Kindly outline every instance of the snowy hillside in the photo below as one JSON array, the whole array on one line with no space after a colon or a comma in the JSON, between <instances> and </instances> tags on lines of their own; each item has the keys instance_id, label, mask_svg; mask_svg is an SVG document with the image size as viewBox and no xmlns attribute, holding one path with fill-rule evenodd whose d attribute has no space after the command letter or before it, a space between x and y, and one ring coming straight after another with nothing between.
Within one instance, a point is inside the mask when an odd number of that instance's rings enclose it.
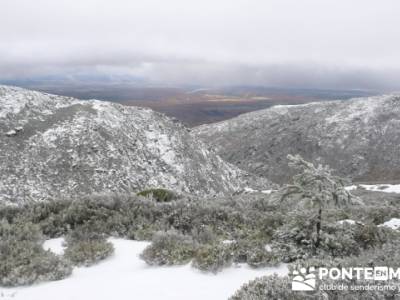
<instances>
[{"instance_id":1,"label":"snowy hillside","mask_svg":"<svg viewBox=\"0 0 400 300\"><path fill-rule=\"evenodd\" d=\"M211 146L215 147L221 157L245 170L264 176L278 183L287 182L293 173L287 168L287 154L299 154L309 161L326 164L337 170L339 174L352 177L359 181L380 181L399 180L400 173L400 96L394 95L387 95L377 97L361 98L343 101L324 102L290 106L277 106L267 109L242 115L232 119L218 123L200 126L194 132L195 136L202 138Z\"/></svg>"},{"instance_id":2,"label":"snowy hillside","mask_svg":"<svg viewBox=\"0 0 400 300\"><path fill-rule=\"evenodd\" d=\"M188 192L201 195L206 194L229 193L248 185L247 180L253 181L246 173L226 163L190 134L181 124L149 109L130 107L95 100L85 101L9 87L0 87L0 201L8 202L38 201L44 199L66 197L96 193L128 193L148 187L164 187L180 192Z\"/></svg>"}]
</instances>

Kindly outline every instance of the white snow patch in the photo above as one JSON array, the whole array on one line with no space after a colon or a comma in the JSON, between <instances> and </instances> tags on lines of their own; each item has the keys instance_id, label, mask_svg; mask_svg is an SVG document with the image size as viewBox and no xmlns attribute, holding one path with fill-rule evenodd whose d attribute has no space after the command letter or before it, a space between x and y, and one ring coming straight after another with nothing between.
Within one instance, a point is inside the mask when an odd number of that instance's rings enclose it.
<instances>
[{"instance_id":1,"label":"white snow patch","mask_svg":"<svg viewBox=\"0 0 400 300\"><path fill-rule=\"evenodd\" d=\"M355 190L360 187L370 191L375 191L391 193L400 193L400 184L383 184L369 185L362 184L358 185L353 185L345 187L346 190L349 191Z\"/></svg>"},{"instance_id":2,"label":"white snow patch","mask_svg":"<svg viewBox=\"0 0 400 300\"><path fill-rule=\"evenodd\" d=\"M13 300L86 300L90 299L103 300L108 300L112 299L125 300L139 299L144 300L156 300L160 299L169 300L201 300L205 299L212 300L226 299L230 296L245 283L257 277L276 273L281 276L288 275L287 265L261 269L254 269L241 265L229 268L216 275L200 272L189 265L174 267L149 267L138 256L149 243L119 239L111 239L115 249L115 255L98 265L88 268L76 268L71 277L60 281L49 282L27 287L8 289L0 289L0 293L7 295L15 293Z\"/></svg>"},{"instance_id":3,"label":"white snow patch","mask_svg":"<svg viewBox=\"0 0 400 300\"><path fill-rule=\"evenodd\" d=\"M367 190L372 191L377 191L389 193L400 193L400 184L380 184L376 185L360 185Z\"/></svg>"},{"instance_id":4,"label":"white snow patch","mask_svg":"<svg viewBox=\"0 0 400 300\"><path fill-rule=\"evenodd\" d=\"M244 190L244 192L249 193L254 193L259 191L253 189L249 187L245 187Z\"/></svg>"},{"instance_id":5,"label":"white snow patch","mask_svg":"<svg viewBox=\"0 0 400 300\"><path fill-rule=\"evenodd\" d=\"M64 243L65 242L64 238L56 238L54 239L46 240L43 245L43 247L45 250L49 250L54 253L58 255L63 255L65 250Z\"/></svg>"},{"instance_id":6,"label":"white snow patch","mask_svg":"<svg viewBox=\"0 0 400 300\"><path fill-rule=\"evenodd\" d=\"M353 225L357 223L356 221L349 219L344 219L346 220L341 220L336 223L342 224L347 223Z\"/></svg>"},{"instance_id":7,"label":"white snow patch","mask_svg":"<svg viewBox=\"0 0 400 300\"><path fill-rule=\"evenodd\" d=\"M393 229L399 229L400 227L400 219L398 218L392 218L392 219L382 224L378 225L378 226L382 227L383 226L389 227Z\"/></svg>"},{"instance_id":8,"label":"white snow patch","mask_svg":"<svg viewBox=\"0 0 400 300\"><path fill-rule=\"evenodd\" d=\"M272 190L262 190L261 193L267 194L271 194L272 192Z\"/></svg>"},{"instance_id":9,"label":"white snow patch","mask_svg":"<svg viewBox=\"0 0 400 300\"><path fill-rule=\"evenodd\" d=\"M345 190L350 191L355 190L359 187L356 185L353 185L345 187Z\"/></svg>"},{"instance_id":10,"label":"white snow patch","mask_svg":"<svg viewBox=\"0 0 400 300\"><path fill-rule=\"evenodd\" d=\"M268 194L272 193L272 190L255 190L249 187L245 187L244 190L244 192L249 193L259 193Z\"/></svg>"},{"instance_id":11,"label":"white snow patch","mask_svg":"<svg viewBox=\"0 0 400 300\"><path fill-rule=\"evenodd\" d=\"M235 243L235 240L226 240L222 241L223 244L228 245Z\"/></svg>"}]
</instances>

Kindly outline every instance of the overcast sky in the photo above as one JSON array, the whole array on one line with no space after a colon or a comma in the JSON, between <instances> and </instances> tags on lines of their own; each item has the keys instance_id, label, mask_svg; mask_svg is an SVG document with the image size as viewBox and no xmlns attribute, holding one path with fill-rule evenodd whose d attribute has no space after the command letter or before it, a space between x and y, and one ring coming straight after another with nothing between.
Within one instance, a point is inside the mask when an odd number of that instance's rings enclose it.
<instances>
[{"instance_id":1,"label":"overcast sky","mask_svg":"<svg viewBox=\"0 0 400 300\"><path fill-rule=\"evenodd\" d=\"M294 87L400 89L400 0L167 0L0 0L0 79L34 78L40 76L87 74L128 75L166 84L197 84L204 85L233 84L245 84Z\"/></svg>"}]
</instances>

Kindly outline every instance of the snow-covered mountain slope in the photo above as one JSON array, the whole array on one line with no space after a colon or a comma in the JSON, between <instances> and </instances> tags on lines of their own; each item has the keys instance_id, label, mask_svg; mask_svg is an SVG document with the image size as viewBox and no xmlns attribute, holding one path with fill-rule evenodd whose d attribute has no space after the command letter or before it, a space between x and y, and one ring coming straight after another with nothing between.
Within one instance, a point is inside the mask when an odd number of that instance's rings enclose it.
<instances>
[{"instance_id":1,"label":"snow-covered mountain slope","mask_svg":"<svg viewBox=\"0 0 400 300\"><path fill-rule=\"evenodd\" d=\"M351 177L356 180L363 181L384 181L400 179L400 95L387 95L377 97L361 98L344 101L325 102L291 106L276 106L272 108L245 114L229 120L213 124L200 126L193 131L195 136L203 138L210 145L215 148L222 158L244 169L266 177L278 183L287 182L292 175L291 171L287 166L287 154L300 154L305 158L316 163L328 164L337 169L339 174Z\"/></svg>"},{"instance_id":2,"label":"snow-covered mountain slope","mask_svg":"<svg viewBox=\"0 0 400 300\"><path fill-rule=\"evenodd\" d=\"M83 101L16 88L0 86L0 201L20 203L26 201L37 201L51 198L70 197L94 193L127 193L150 187L164 187L179 192L188 192L199 195L225 193L230 193L247 186L253 177L225 162L190 134L185 127L165 116L148 109L133 107L126 107L118 104L93 100Z\"/></svg>"},{"instance_id":3,"label":"snow-covered mountain slope","mask_svg":"<svg viewBox=\"0 0 400 300\"><path fill-rule=\"evenodd\" d=\"M261 268L255 269L248 266L238 265L225 269L217 275L202 272L188 265L167 267L150 267L138 257L148 244L147 242L134 241L118 239L111 239L115 249L115 254L111 257L97 265L87 268L75 268L71 277L59 281L47 282L32 286L16 288L0 288L0 299L15 300L102 300L129 300L133 299L142 300L205 300L217 300L226 299L230 296L243 284L257 277L274 274L281 276L287 275L288 271L287 266L283 264L276 267ZM54 247L47 247L58 253L61 247L52 241L48 243Z\"/></svg>"}]
</instances>

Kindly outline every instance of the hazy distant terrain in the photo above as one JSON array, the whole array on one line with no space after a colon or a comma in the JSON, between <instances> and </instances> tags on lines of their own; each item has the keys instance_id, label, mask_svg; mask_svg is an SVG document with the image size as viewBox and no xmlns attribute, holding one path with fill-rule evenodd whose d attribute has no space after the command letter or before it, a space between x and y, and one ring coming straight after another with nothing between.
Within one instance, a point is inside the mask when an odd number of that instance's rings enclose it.
<instances>
[{"instance_id":1,"label":"hazy distant terrain","mask_svg":"<svg viewBox=\"0 0 400 300\"><path fill-rule=\"evenodd\" d=\"M125 105L147 107L175 118L181 121L186 125L190 127L229 119L241 114L266 108L280 104L301 104L310 102L341 99L347 99L378 94L380 92L357 90L329 90L307 89L274 88L251 86L240 86L216 88L211 88L194 86L176 87L170 87L150 86L143 83L117 83L105 81L93 82L83 81L79 83L67 83L59 81L35 82L17 82L13 84L59 95L75 97L81 99L97 99L118 102Z\"/></svg>"}]
</instances>

